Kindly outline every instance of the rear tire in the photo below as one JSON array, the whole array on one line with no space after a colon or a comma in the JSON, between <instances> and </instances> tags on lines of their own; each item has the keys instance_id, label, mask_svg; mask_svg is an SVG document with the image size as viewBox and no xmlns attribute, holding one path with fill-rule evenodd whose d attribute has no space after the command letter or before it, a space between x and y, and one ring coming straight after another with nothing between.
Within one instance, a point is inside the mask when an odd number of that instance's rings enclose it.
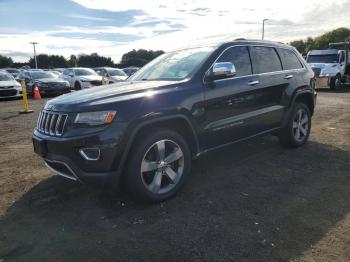
<instances>
[{"instance_id":1,"label":"rear tire","mask_svg":"<svg viewBox=\"0 0 350 262\"><path fill-rule=\"evenodd\" d=\"M289 120L287 126L281 130L279 136L279 140L282 146L296 148L294 147L299 147L303 145L307 142L310 132L311 128L311 114L309 108L304 103L296 102L295 104Z\"/></svg>"},{"instance_id":2,"label":"rear tire","mask_svg":"<svg viewBox=\"0 0 350 262\"><path fill-rule=\"evenodd\" d=\"M185 139L177 133L170 130L158 129L155 132L144 134L137 139L130 152L127 165L127 172L124 178L128 191L139 200L149 202L158 202L163 201L172 197L177 193L182 186L191 168L191 153L188 145Z\"/></svg>"}]
</instances>

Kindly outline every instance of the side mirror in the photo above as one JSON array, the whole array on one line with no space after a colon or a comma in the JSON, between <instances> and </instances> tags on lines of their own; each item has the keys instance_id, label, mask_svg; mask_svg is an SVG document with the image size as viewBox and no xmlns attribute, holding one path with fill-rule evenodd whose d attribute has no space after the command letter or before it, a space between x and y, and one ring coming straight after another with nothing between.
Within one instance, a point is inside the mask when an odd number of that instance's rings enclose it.
<instances>
[{"instance_id":1,"label":"side mirror","mask_svg":"<svg viewBox=\"0 0 350 262\"><path fill-rule=\"evenodd\" d=\"M69 73L68 75L69 77L73 77L75 76L71 73Z\"/></svg>"},{"instance_id":2,"label":"side mirror","mask_svg":"<svg viewBox=\"0 0 350 262\"><path fill-rule=\"evenodd\" d=\"M233 63L229 62L220 62L218 63L214 63L211 70L208 73L207 77L208 79L213 81L215 80L228 78L236 76L236 69Z\"/></svg>"}]
</instances>

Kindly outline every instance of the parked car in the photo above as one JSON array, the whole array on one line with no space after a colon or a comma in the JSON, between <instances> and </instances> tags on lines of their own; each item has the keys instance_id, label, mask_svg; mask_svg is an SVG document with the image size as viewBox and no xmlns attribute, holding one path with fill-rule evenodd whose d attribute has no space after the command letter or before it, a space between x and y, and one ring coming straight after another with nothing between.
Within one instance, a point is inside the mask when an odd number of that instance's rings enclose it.
<instances>
[{"instance_id":1,"label":"parked car","mask_svg":"<svg viewBox=\"0 0 350 262\"><path fill-rule=\"evenodd\" d=\"M5 70L3 71L0 70L0 98L2 98L7 97L5 98L14 97L21 97L22 93L22 89L20 84L16 81L12 75L6 71Z\"/></svg>"},{"instance_id":2,"label":"parked car","mask_svg":"<svg viewBox=\"0 0 350 262\"><path fill-rule=\"evenodd\" d=\"M123 70L115 68L107 67L97 67L99 68L94 68L94 69L99 75L107 78L110 85L111 84L117 82L125 81L128 77L128 76Z\"/></svg>"},{"instance_id":3,"label":"parked car","mask_svg":"<svg viewBox=\"0 0 350 262\"><path fill-rule=\"evenodd\" d=\"M308 139L311 127L311 121L316 101L316 92L314 88L314 73L294 47L283 44L266 41L235 40L216 47L212 46L180 50L161 55L134 74L128 81L74 93L48 101L40 114L33 138L35 152L44 158L45 163L52 172L70 179L85 182L97 180L117 184L122 180L131 193L143 200L154 201L161 201L173 196L180 189L190 172L191 160L220 147L261 135L274 134L278 136L282 146L297 147L304 145Z\"/></svg>"},{"instance_id":4,"label":"parked car","mask_svg":"<svg viewBox=\"0 0 350 262\"><path fill-rule=\"evenodd\" d=\"M49 70L47 71L53 74L58 78L61 74L61 72L54 70Z\"/></svg>"},{"instance_id":5,"label":"parked car","mask_svg":"<svg viewBox=\"0 0 350 262\"><path fill-rule=\"evenodd\" d=\"M20 70L15 68L5 68L4 70L11 74L15 79L20 72Z\"/></svg>"},{"instance_id":6,"label":"parked car","mask_svg":"<svg viewBox=\"0 0 350 262\"><path fill-rule=\"evenodd\" d=\"M44 94L51 95L69 93L70 91L70 87L68 82L62 79L57 78L57 76L53 74L48 71L38 70L25 70L27 71L22 71L18 77L20 79L24 79L26 83L26 87L28 95L33 95L35 85L37 85L39 90L40 94Z\"/></svg>"},{"instance_id":7,"label":"parked car","mask_svg":"<svg viewBox=\"0 0 350 262\"><path fill-rule=\"evenodd\" d=\"M97 74L94 70L87 68L81 68L75 67L77 68L68 68L64 70L60 77L65 80L69 82L71 88L78 90L102 85L103 81L101 76Z\"/></svg>"},{"instance_id":8,"label":"parked car","mask_svg":"<svg viewBox=\"0 0 350 262\"><path fill-rule=\"evenodd\" d=\"M129 76L133 75L133 74L139 70L139 67L129 67L121 69Z\"/></svg>"},{"instance_id":9,"label":"parked car","mask_svg":"<svg viewBox=\"0 0 350 262\"><path fill-rule=\"evenodd\" d=\"M51 70L57 71L61 73L64 73L62 72L66 69L64 68L55 68Z\"/></svg>"}]
</instances>

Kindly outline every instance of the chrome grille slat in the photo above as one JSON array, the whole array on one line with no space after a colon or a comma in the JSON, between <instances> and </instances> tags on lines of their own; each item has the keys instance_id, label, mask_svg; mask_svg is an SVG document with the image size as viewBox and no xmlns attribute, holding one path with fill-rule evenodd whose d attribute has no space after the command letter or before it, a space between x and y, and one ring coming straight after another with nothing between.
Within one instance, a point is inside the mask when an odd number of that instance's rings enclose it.
<instances>
[{"instance_id":1,"label":"chrome grille slat","mask_svg":"<svg viewBox=\"0 0 350 262\"><path fill-rule=\"evenodd\" d=\"M43 110L39 115L37 123L37 129L38 131L47 135L54 136L62 136L64 132L66 121L69 115L57 112L52 112Z\"/></svg>"},{"instance_id":2,"label":"chrome grille slat","mask_svg":"<svg viewBox=\"0 0 350 262\"><path fill-rule=\"evenodd\" d=\"M62 115L59 115L57 121L56 122L55 131L55 135L59 135L58 129L62 118Z\"/></svg>"},{"instance_id":3,"label":"chrome grille slat","mask_svg":"<svg viewBox=\"0 0 350 262\"><path fill-rule=\"evenodd\" d=\"M40 125L42 116L42 112L40 112L39 115L37 123L37 128L40 129Z\"/></svg>"},{"instance_id":4,"label":"chrome grille slat","mask_svg":"<svg viewBox=\"0 0 350 262\"><path fill-rule=\"evenodd\" d=\"M49 127L51 119L51 117L52 115L48 113L47 116L44 130L45 134L48 134L49 132Z\"/></svg>"},{"instance_id":5,"label":"chrome grille slat","mask_svg":"<svg viewBox=\"0 0 350 262\"><path fill-rule=\"evenodd\" d=\"M57 114L53 114L51 118L49 130L49 134L51 135L55 135L54 130L55 122L57 119Z\"/></svg>"}]
</instances>

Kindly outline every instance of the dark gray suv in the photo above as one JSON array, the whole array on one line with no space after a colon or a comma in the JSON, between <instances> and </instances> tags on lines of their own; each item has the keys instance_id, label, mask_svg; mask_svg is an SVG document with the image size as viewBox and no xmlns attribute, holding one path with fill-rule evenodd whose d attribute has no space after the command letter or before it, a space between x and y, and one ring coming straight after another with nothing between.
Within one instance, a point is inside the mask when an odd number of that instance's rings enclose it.
<instances>
[{"instance_id":1,"label":"dark gray suv","mask_svg":"<svg viewBox=\"0 0 350 262\"><path fill-rule=\"evenodd\" d=\"M264 41L237 40L216 46L199 47L171 52L162 55L143 67L125 82L80 91L48 101L40 115L33 137L34 149L36 153L42 156L49 169L54 173L77 181L106 181L110 183L125 185L132 194L144 200L153 201L161 201L174 195L180 188L190 172L191 160L211 150L260 135L277 134L282 145L290 147L299 147L307 141L311 127L311 120L316 102L316 95L313 72L294 48L284 44Z\"/></svg>"}]
</instances>

